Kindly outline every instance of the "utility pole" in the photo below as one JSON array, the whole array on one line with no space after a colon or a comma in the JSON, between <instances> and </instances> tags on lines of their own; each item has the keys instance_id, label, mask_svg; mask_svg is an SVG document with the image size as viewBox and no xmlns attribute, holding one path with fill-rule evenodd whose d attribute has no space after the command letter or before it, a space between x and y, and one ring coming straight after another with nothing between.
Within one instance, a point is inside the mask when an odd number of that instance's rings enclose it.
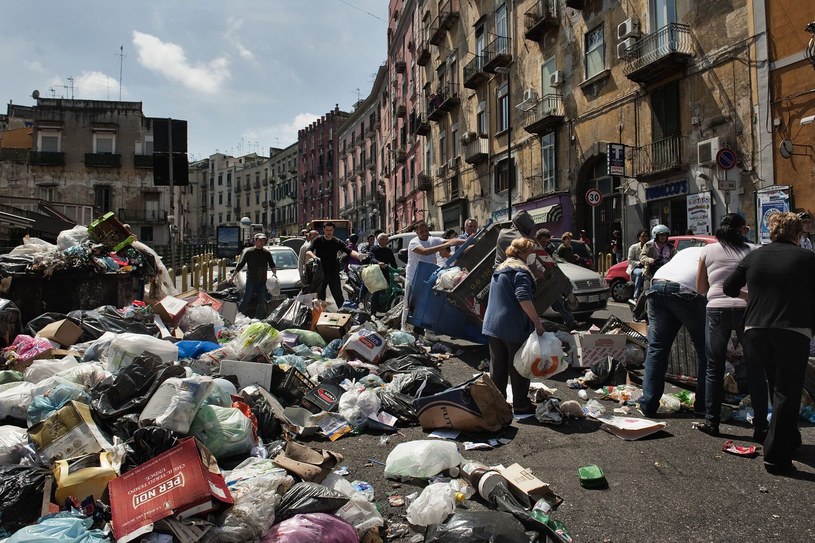
<instances>
[{"instance_id":1,"label":"utility pole","mask_svg":"<svg viewBox=\"0 0 815 543\"><path fill-rule=\"evenodd\" d=\"M123 64L123 60L126 55L123 52L123 44L120 47L120 52L115 55L120 57L120 66L119 89L119 102L122 98L122 84Z\"/></svg>"}]
</instances>

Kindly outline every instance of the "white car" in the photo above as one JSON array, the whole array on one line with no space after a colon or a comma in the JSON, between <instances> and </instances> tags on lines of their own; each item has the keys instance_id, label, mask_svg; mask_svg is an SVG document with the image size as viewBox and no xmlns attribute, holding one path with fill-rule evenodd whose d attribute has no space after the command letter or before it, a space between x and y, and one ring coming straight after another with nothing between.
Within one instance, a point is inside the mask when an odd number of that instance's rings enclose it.
<instances>
[{"instance_id":1,"label":"white car","mask_svg":"<svg viewBox=\"0 0 815 543\"><path fill-rule=\"evenodd\" d=\"M606 281L601 275L594 271L575 264L567 263L561 259L555 257L559 267L568 278L572 284L573 293L566 300L566 305L578 320L587 320L594 311L606 309L610 293L610 289ZM555 311L550 308L543 314L547 317L559 316Z\"/></svg>"},{"instance_id":2,"label":"white car","mask_svg":"<svg viewBox=\"0 0 815 543\"><path fill-rule=\"evenodd\" d=\"M285 246L275 245L277 246L266 246L265 250L271 252L277 269L277 279L280 285L280 294L286 297L296 296L301 291L301 285L298 267L298 256L292 248ZM244 267L235 278L234 282L242 296L245 289L246 279L246 267ZM267 278L267 289L271 294L272 290L273 276L270 269Z\"/></svg>"}]
</instances>

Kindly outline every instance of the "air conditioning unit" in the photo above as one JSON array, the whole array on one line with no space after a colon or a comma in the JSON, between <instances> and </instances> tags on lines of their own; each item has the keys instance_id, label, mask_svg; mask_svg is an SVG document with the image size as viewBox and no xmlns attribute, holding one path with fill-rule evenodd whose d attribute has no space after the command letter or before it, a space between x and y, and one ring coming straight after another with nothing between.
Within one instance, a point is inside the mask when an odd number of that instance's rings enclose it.
<instances>
[{"instance_id":1,"label":"air conditioning unit","mask_svg":"<svg viewBox=\"0 0 815 543\"><path fill-rule=\"evenodd\" d=\"M636 42L636 38L630 37L618 43L617 48L617 55L618 59L623 60L627 58L629 53L630 48L634 46Z\"/></svg>"},{"instance_id":2,"label":"air conditioning unit","mask_svg":"<svg viewBox=\"0 0 815 543\"><path fill-rule=\"evenodd\" d=\"M550 75L550 85L553 87L558 87L563 84L565 80L565 76L563 72L558 70L554 72Z\"/></svg>"},{"instance_id":3,"label":"air conditioning unit","mask_svg":"<svg viewBox=\"0 0 815 543\"><path fill-rule=\"evenodd\" d=\"M535 102L538 97L537 91L532 88L527 88L523 94L523 102Z\"/></svg>"},{"instance_id":4,"label":"air conditioning unit","mask_svg":"<svg viewBox=\"0 0 815 543\"><path fill-rule=\"evenodd\" d=\"M437 177L445 177L447 172L447 166L448 165L444 164L440 166L439 166L437 170Z\"/></svg>"},{"instance_id":5,"label":"air conditioning unit","mask_svg":"<svg viewBox=\"0 0 815 543\"><path fill-rule=\"evenodd\" d=\"M623 40L630 37L640 37L640 25L639 20L635 17L630 17L617 26L617 40Z\"/></svg>"},{"instance_id":6,"label":"air conditioning unit","mask_svg":"<svg viewBox=\"0 0 815 543\"><path fill-rule=\"evenodd\" d=\"M723 146L723 144L720 137L716 137L697 143L698 164L703 165L712 165L716 163L716 157L719 151Z\"/></svg>"}]
</instances>

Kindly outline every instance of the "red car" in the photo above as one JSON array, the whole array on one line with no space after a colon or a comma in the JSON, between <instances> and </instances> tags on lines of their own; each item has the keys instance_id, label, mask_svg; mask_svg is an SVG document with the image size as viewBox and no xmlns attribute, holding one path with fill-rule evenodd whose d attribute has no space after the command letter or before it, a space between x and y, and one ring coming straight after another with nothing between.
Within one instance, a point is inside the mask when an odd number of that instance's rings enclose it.
<instances>
[{"instance_id":1,"label":"red car","mask_svg":"<svg viewBox=\"0 0 815 543\"><path fill-rule=\"evenodd\" d=\"M628 284L630 281L630 276L626 272L628 265L628 260L623 261L610 267L606 272L605 279L609 286L612 299L617 302L625 302L631 293ZM698 247L718 242L715 236L703 235L696 236L686 235L679 236L670 236L669 241L673 243L677 250L679 251L688 247Z\"/></svg>"}]
</instances>

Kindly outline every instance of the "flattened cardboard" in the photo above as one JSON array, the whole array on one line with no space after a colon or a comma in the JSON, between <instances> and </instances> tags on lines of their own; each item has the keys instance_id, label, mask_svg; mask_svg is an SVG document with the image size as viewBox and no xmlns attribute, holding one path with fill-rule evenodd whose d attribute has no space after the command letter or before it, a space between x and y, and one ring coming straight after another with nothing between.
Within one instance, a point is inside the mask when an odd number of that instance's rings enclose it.
<instances>
[{"instance_id":1,"label":"flattened cardboard","mask_svg":"<svg viewBox=\"0 0 815 543\"><path fill-rule=\"evenodd\" d=\"M240 389L255 384L259 385L267 390L271 387L272 377L274 366L271 364L260 362L253 362L230 360L221 360L220 371L221 375L233 375L237 377Z\"/></svg>"},{"instance_id":2,"label":"flattened cardboard","mask_svg":"<svg viewBox=\"0 0 815 543\"><path fill-rule=\"evenodd\" d=\"M220 311L223 305L223 301L216 299L204 292L198 292L197 297L189 305L196 306L210 306L216 311Z\"/></svg>"},{"instance_id":3,"label":"flattened cardboard","mask_svg":"<svg viewBox=\"0 0 815 543\"><path fill-rule=\"evenodd\" d=\"M324 339L328 341L342 338L349 330L351 323L351 314L343 313L332 313L322 312L316 324L316 330Z\"/></svg>"},{"instance_id":4,"label":"flattened cardboard","mask_svg":"<svg viewBox=\"0 0 815 543\"><path fill-rule=\"evenodd\" d=\"M41 454L50 460L70 458L112 449L111 445L98 428L91 415L89 407L85 404L75 401L71 401L55 413L28 429L29 437Z\"/></svg>"},{"instance_id":5,"label":"flattened cardboard","mask_svg":"<svg viewBox=\"0 0 815 543\"><path fill-rule=\"evenodd\" d=\"M647 419L632 417L625 417L610 415L603 415L594 418L603 423L601 428L606 431L624 440L637 440L648 436L663 430L668 424L664 421L656 421Z\"/></svg>"},{"instance_id":6,"label":"flattened cardboard","mask_svg":"<svg viewBox=\"0 0 815 543\"><path fill-rule=\"evenodd\" d=\"M83 334L83 329L67 319L63 319L51 323L42 328L36 335L36 337L42 337L58 344L64 347L69 347L75 344Z\"/></svg>"},{"instance_id":7,"label":"flattened cardboard","mask_svg":"<svg viewBox=\"0 0 815 543\"><path fill-rule=\"evenodd\" d=\"M501 475L506 479L509 484L509 488L513 495L521 501L521 503L530 506L540 499L545 498L551 503L556 503L560 498L551 490L550 486L539 479L528 469L523 467L519 463L515 463L507 467L503 467L498 470Z\"/></svg>"},{"instance_id":8,"label":"flattened cardboard","mask_svg":"<svg viewBox=\"0 0 815 543\"><path fill-rule=\"evenodd\" d=\"M152 530L153 523L163 518L176 515L181 518L214 510L224 504L228 505L234 502L214 458L207 449L193 438L187 438L171 449L131 470L110 482L108 486L110 497L113 531L117 541L124 543Z\"/></svg>"}]
</instances>

